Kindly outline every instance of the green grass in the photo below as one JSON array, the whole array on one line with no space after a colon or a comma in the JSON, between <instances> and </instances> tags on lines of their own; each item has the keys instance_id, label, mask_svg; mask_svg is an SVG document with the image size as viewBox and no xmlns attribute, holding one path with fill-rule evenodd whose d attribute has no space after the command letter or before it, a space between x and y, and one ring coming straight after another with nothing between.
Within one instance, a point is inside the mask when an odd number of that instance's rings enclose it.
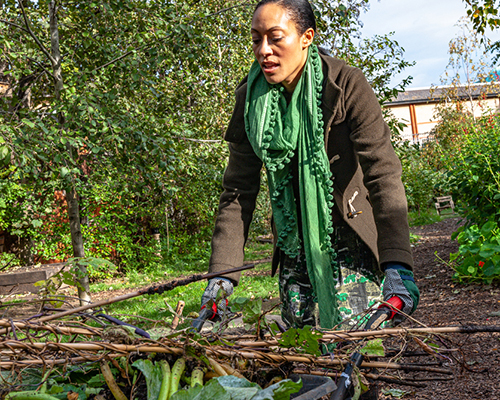
<instances>
[{"instance_id":1,"label":"green grass","mask_svg":"<svg viewBox=\"0 0 500 400\"><path fill-rule=\"evenodd\" d=\"M451 209L443 209L440 216L434 207L431 207L426 210L421 210L420 212L414 211L409 211L408 215L409 223L410 227L427 225L435 223L443 220L444 219L458 216L458 214L452 212Z\"/></svg>"},{"instance_id":2,"label":"green grass","mask_svg":"<svg viewBox=\"0 0 500 400\"><path fill-rule=\"evenodd\" d=\"M106 312L114 316L125 315L134 315L158 321L162 324L169 323L173 320L172 310L176 307L178 301L182 299L185 303L183 315L187 316L190 312L199 312L201 297L206 286L206 281L200 281L166 292L161 295L145 295L105 306ZM124 289L131 290L142 288L180 277L206 272L208 268L208 258L194 262L187 260L179 260L174 263L160 265L156 268L145 271L130 271L125 276L102 282L91 283L91 292L94 293L106 291L112 289ZM262 263L256 265L254 269L243 272L239 285L235 289L232 297L260 298L264 300L279 297L278 277L273 278L268 275L256 275L258 272L270 271L270 263ZM245 260L252 261L264 259L271 256L272 244L249 241L247 246ZM142 319L127 316L124 320L145 328L151 327L155 324Z\"/></svg>"}]
</instances>

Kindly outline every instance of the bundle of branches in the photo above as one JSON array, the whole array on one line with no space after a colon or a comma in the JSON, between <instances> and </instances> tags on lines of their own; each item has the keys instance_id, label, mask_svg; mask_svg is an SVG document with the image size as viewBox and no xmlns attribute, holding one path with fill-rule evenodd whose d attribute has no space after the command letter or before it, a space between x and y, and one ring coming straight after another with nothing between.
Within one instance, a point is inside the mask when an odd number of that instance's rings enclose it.
<instances>
[{"instance_id":1,"label":"bundle of branches","mask_svg":"<svg viewBox=\"0 0 500 400\"><path fill-rule=\"evenodd\" d=\"M294 374L322 375L338 377L354 352L358 352L366 356L359 368L359 377L413 386L422 386L426 380L449 380L456 368L469 368L458 346L451 339L450 333L500 332L500 327L483 326L397 328L370 330L321 331L308 327L283 331L278 325L266 323L260 314L254 322L255 333L230 334L219 328L200 334L191 328L175 330L151 337L145 332L130 326L109 327L105 329L82 322L81 317L86 321L96 319L96 312L85 311L132 297L167 290L208 276L201 275L147 289L98 303L67 310L54 310L55 314L34 316L23 320L0 319L0 370L10 370L11 377L20 376L19 370L35 367L42 370L45 374L58 367L66 369L75 364L92 365L101 371L110 389L115 386L110 376L108 362L112 363L120 372L130 393L134 392L135 380L130 378L131 365L139 369L145 375L153 370L146 362L155 362L163 372L180 360L188 366L183 374L189 381L194 374L198 382L201 370L205 379L227 374L246 378L263 386ZM13 380L1 373L5 385L13 385ZM123 397L113 394L117 400Z\"/></svg>"},{"instance_id":2,"label":"bundle of branches","mask_svg":"<svg viewBox=\"0 0 500 400\"><path fill-rule=\"evenodd\" d=\"M500 327L485 326L422 328L396 328L367 331L328 331L320 332L307 327L303 329L291 329L283 333L270 327L267 333L259 336L247 334L236 335L207 333L201 335L190 329L184 329L156 339L146 339L133 335L131 331L120 327L112 329L95 328L78 321L58 321L51 324L5 320L0 320L0 326L5 327L0 343L0 369L16 369L30 367L40 367L47 368L59 365L65 366L77 363L96 363L121 357L130 358L167 354L173 359L186 358L192 361L194 366L203 366L210 372L208 376L228 374L245 377L260 383L270 382L276 376L287 377L290 373L336 376L340 373L354 351L358 351L365 355L365 360L360 367L363 376L370 378L414 386L421 386L423 380L450 379L454 368L465 364L458 350L446 335L453 333L499 332ZM402 379L399 372L421 373L419 376ZM419 357L418 362L412 361Z\"/></svg>"}]
</instances>

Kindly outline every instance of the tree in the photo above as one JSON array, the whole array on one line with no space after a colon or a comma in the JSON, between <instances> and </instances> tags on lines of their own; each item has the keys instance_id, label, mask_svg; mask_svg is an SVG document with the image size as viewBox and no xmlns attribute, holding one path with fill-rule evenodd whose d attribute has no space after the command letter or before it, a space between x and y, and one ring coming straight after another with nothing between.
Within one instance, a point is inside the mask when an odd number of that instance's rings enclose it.
<instances>
[{"instance_id":1,"label":"tree","mask_svg":"<svg viewBox=\"0 0 500 400\"><path fill-rule=\"evenodd\" d=\"M442 83L447 86L443 96L445 103L450 103L462 102L464 97L467 97L470 110L473 116L475 107L474 98L487 93L490 89L490 85L485 85L479 88L479 83L485 83L489 73L489 58L487 54L487 49L489 42L487 38L482 38L472 31L466 20L461 20L458 25L463 32L449 42L449 52L450 58L444 75L441 79Z\"/></svg>"},{"instance_id":2,"label":"tree","mask_svg":"<svg viewBox=\"0 0 500 400\"><path fill-rule=\"evenodd\" d=\"M106 227L111 227L113 217L122 228L131 220L137 228L124 229L131 236L146 226L163 228L164 233L172 225L192 240L193 233L208 231L214 220L226 154L221 138L233 107L233 92L253 61L249 31L255 1L219 0L183 1L173 0L97 0L85 2L61 0L47 2L20 0L7 0L0 3L0 79L8 84L11 97L4 96L0 116L0 160L7 172L5 179L23 189L14 200L24 213L24 217L12 214L3 219L8 227L25 236L43 235L33 221L45 221L54 214L53 199L55 190L65 191L69 207L66 215L72 222L73 255L80 257L94 249L94 236L108 234L107 243L123 248L111 232L105 231L96 209L114 209L106 221ZM368 7L368 0L350 0L346 2L316 1L315 6L321 33L318 38L339 56L362 68L382 96L387 96L394 88L386 89L391 75L407 65L402 58L402 49L388 37L381 36L358 46L356 41L360 31L360 13ZM380 55L373 63L375 51Z\"/></svg>"},{"instance_id":3,"label":"tree","mask_svg":"<svg viewBox=\"0 0 500 400\"><path fill-rule=\"evenodd\" d=\"M499 8L500 4L497 0L464 0L467 6L467 15L473 24L473 28L479 35L485 35L488 27L492 31L498 29L500 26ZM492 61L495 65L500 59L500 41L497 41L489 44L488 50L495 56ZM482 36L481 41L484 42L486 36Z\"/></svg>"},{"instance_id":4,"label":"tree","mask_svg":"<svg viewBox=\"0 0 500 400\"><path fill-rule=\"evenodd\" d=\"M28 103L18 94L4 110L3 129L3 154L16 168L16 178L30 183L38 190L61 188L66 194L68 216L74 257L85 256L80 223L80 192L97 177L104 177L98 171L106 171L117 174L132 166L141 172L140 179L133 181L135 185L149 183L157 190L158 177L168 168L166 161L172 152L165 137L155 134L159 129L155 114L141 112L157 97L144 91L134 92L142 81L156 73L158 65L154 58L148 58L144 68L130 74L130 78L115 84L109 72L127 76L130 64L119 62L129 56L132 66L138 65L148 49L147 42L159 34L166 36L160 19L156 17L150 4L144 2L141 7L133 1L113 1L81 5L76 2L23 3L11 1L2 8L8 18L2 21L11 35L4 38L2 60L7 67L3 74L9 74L11 85L18 88L18 93L32 93ZM82 300L88 300L88 278L84 267L80 265L81 273L79 295ZM105 28L114 27L114 36L110 37ZM139 121L130 123L135 117ZM150 162L144 162L146 156Z\"/></svg>"},{"instance_id":5,"label":"tree","mask_svg":"<svg viewBox=\"0 0 500 400\"><path fill-rule=\"evenodd\" d=\"M484 34L487 28L493 30L500 27L500 19L498 11L500 3L496 0L463 0L466 4L467 10L467 14L473 24L473 28L480 34Z\"/></svg>"}]
</instances>

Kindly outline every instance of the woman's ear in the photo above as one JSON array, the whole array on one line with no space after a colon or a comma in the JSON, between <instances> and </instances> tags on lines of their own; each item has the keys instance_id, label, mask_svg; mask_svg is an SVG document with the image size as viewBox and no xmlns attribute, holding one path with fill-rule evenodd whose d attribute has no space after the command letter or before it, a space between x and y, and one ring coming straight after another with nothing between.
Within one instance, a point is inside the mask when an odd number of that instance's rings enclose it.
<instances>
[{"instance_id":1,"label":"woman's ear","mask_svg":"<svg viewBox=\"0 0 500 400\"><path fill-rule=\"evenodd\" d=\"M315 33L313 29L312 28L308 28L303 34L301 38L302 50L303 48L303 50L307 48L312 44L314 37Z\"/></svg>"}]
</instances>

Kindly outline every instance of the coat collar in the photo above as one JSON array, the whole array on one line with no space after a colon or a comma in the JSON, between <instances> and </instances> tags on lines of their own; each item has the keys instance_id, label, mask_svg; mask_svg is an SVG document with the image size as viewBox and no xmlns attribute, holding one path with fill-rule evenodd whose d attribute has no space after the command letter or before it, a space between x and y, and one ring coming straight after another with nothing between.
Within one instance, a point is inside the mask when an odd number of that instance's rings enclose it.
<instances>
[{"instance_id":1,"label":"coat collar","mask_svg":"<svg viewBox=\"0 0 500 400\"><path fill-rule=\"evenodd\" d=\"M342 119L344 112L342 109L340 100L344 91L335 83L343 66L345 65L345 62L325 55L320 53L322 60L324 78L322 100L321 108L323 113L323 119L326 132L334 120Z\"/></svg>"}]
</instances>

